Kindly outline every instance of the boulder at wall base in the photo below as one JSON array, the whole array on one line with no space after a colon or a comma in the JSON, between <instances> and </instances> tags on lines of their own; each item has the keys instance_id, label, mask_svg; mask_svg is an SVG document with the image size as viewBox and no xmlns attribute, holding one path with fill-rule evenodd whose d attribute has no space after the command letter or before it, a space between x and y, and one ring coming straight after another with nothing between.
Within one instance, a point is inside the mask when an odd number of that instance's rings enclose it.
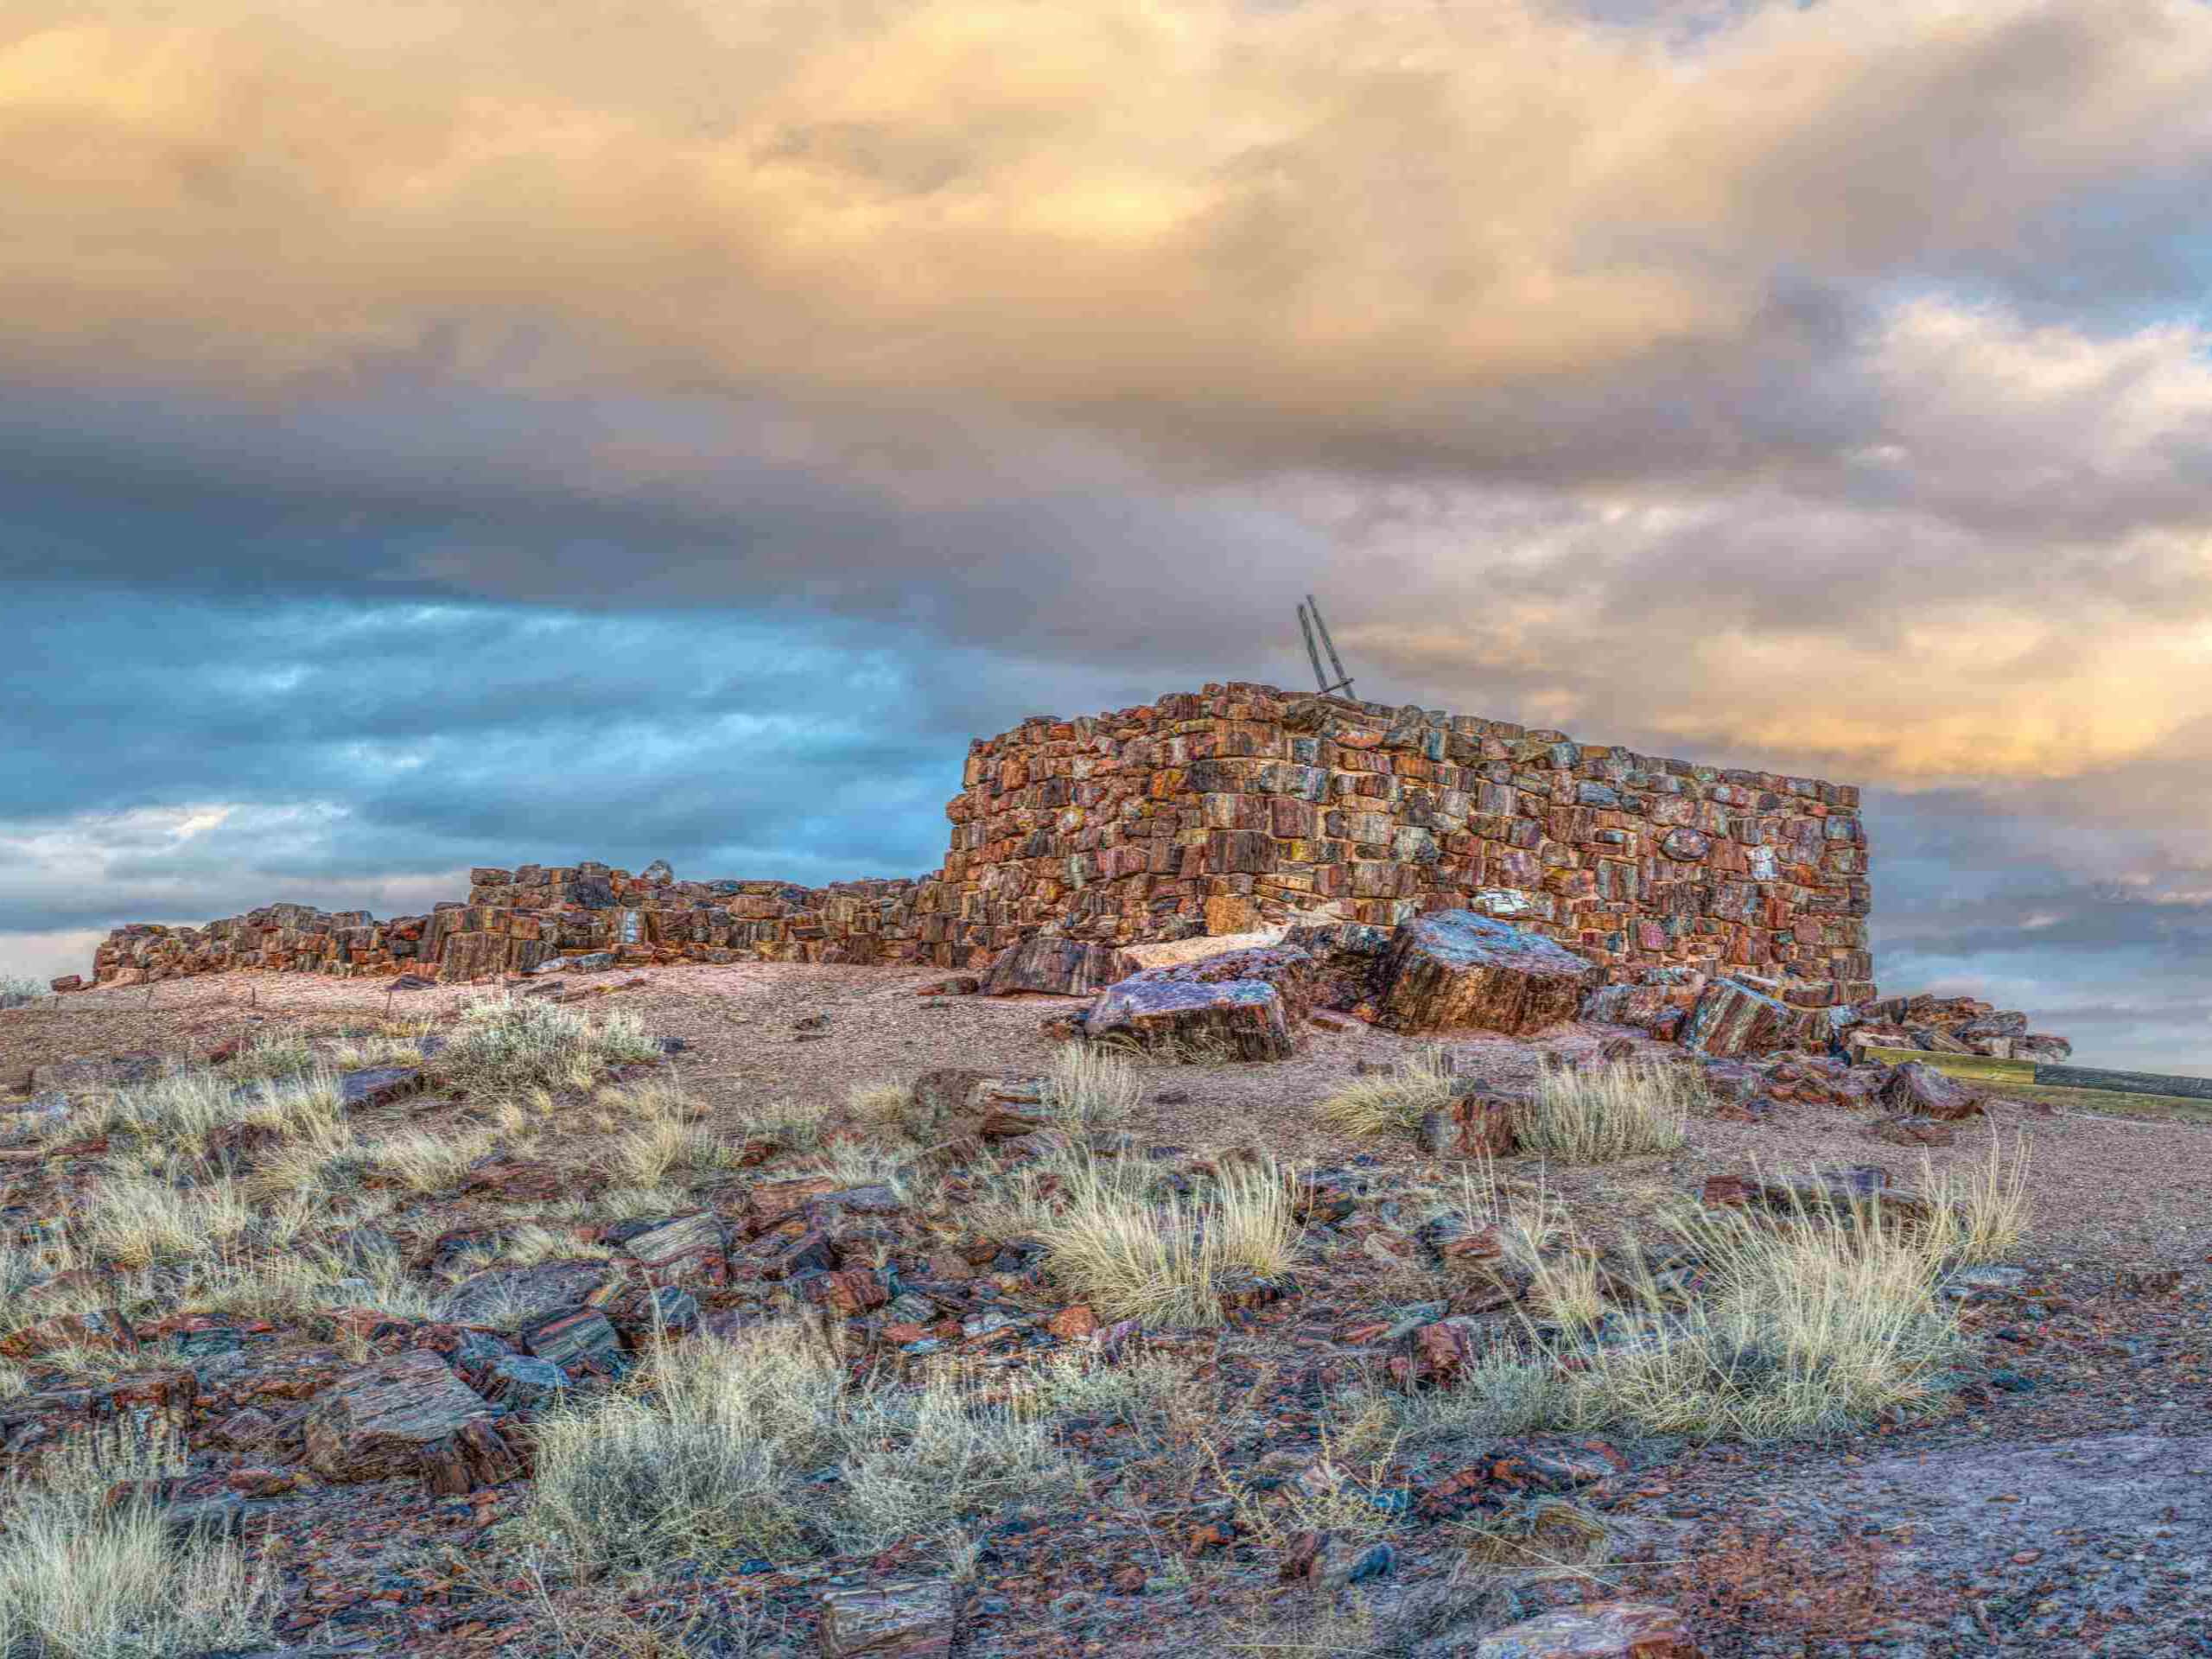
<instances>
[{"instance_id":1,"label":"boulder at wall base","mask_svg":"<svg viewBox=\"0 0 2212 1659\"><path fill-rule=\"evenodd\" d=\"M1084 1035L1095 1039L1121 1035L1148 1049L1180 1042L1200 1047L1222 1046L1239 1059L1257 1061L1289 1058L1294 1048L1282 998L1274 986L1261 981L1234 979L1208 982L1169 976L1173 970L1155 969L1126 978L1103 992L1083 1018Z\"/></svg>"},{"instance_id":2,"label":"boulder at wall base","mask_svg":"<svg viewBox=\"0 0 2212 1659\"><path fill-rule=\"evenodd\" d=\"M983 995L1003 995L1022 991L1088 996L1126 973L1132 964L1114 947L1036 934L1003 952L994 961L982 988Z\"/></svg>"},{"instance_id":3,"label":"boulder at wall base","mask_svg":"<svg viewBox=\"0 0 2212 1659\"><path fill-rule=\"evenodd\" d=\"M1681 1029L1678 1039L1687 1047L1713 1056L1732 1057L1808 1047L1827 1048L1834 1027L1829 1010L1799 1009L1736 979L1716 979L1706 987Z\"/></svg>"},{"instance_id":4,"label":"boulder at wall base","mask_svg":"<svg viewBox=\"0 0 2212 1659\"><path fill-rule=\"evenodd\" d=\"M1672 1609L1652 1604L1616 1601L1588 1604L1545 1613L1480 1638L1472 1649L1474 1659L1703 1659L1681 1617Z\"/></svg>"},{"instance_id":5,"label":"boulder at wall base","mask_svg":"<svg viewBox=\"0 0 2212 1659\"><path fill-rule=\"evenodd\" d=\"M1575 1018L1583 997L1594 986L1597 967L1544 936L1465 911L1445 911L1417 918L1400 926L1382 969L1380 1024L1405 1033L1472 1028L1523 1037Z\"/></svg>"}]
</instances>

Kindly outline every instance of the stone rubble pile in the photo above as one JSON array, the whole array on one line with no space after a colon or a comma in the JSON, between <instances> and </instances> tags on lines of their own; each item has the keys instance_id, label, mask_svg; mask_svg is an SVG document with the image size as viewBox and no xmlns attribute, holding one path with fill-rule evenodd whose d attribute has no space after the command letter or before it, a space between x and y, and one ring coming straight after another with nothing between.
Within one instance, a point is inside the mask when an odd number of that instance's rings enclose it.
<instances>
[{"instance_id":1,"label":"stone rubble pile","mask_svg":"<svg viewBox=\"0 0 2212 1659\"><path fill-rule=\"evenodd\" d=\"M1862 1007L1858 1039L1884 1046L2048 1063L2062 1062L2071 1057L2071 1045L2064 1037L2030 1033L2024 1013L1997 1010L1993 1004L1968 997L1942 998L1923 995L1881 1000Z\"/></svg>"}]
</instances>

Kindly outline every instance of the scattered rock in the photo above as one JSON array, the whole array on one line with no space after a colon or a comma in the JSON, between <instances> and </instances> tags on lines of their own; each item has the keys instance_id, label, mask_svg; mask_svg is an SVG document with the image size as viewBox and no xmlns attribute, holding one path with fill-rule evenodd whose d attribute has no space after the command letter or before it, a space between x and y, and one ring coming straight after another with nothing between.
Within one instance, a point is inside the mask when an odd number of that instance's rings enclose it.
<instances>
[{"instance_id":1,"label":"scattered rock","mask_svg":"<svg viewBox=\"0 0 2212 1659\"><path fill-rule=\"evenodd\" d=\"M1126 975L1134 965L1115 947L1037 934L1000 953L982 983L982 994L995 996L1025 992L1088 996Z\"/></svg>"},{"instance_id":2,"label":"scattered rock","mask_svg":"<svg viewBox=\"0 0 2212 1659\"><path fill-rule=\"evenodd\" d=\"M1481 1638L1473 1648L1473 1659L1702 1659L1679 1613L1657 1605L1617 1601L1588 1604L1541 1614Z\"/></svg>"},{"instance_id":3,"label":"scattered rock","mask_svg":"<svg viewBox=\"0 0 2212 1659\"><path fill-rule=\"evenodd\" d=\"M823 1596L818 1641L823 1659L947 1659L953 1641L956 1599L955 1586L948 1580L887 1581L862 1586L830 1591Z\"/></svg>"},{"instance_id":4,"label":"scattered rock","mask_svg":"<svg viewBox=\"0 0 2212 1659\"><path fill-rule=\"evenodd\" d=\"M620 1377L629 1363L618 1332L604 1313L596 1307L565 1308L522 1325L517 1338L528 1354L553 1363L571 1379Z\"/></svg>"},{"instance_id":5,"label":"scattered rock","mask_svg":"<svg viewBox=\"0 0 2212 1659\"><path fill-rule=\"evenodd\" d=\"M1118 982L1101 995L1084 1017L1083 1030L1088 1038L1126 1037L1149 1049L1185 1043L1200 1048L1219 1047L1244 1061L1288 1059L1295 1050L1281 997L1275 986L1259 980L1233 979L1209 982L1192 978L1172 968L1147 970Z\"/></svg>"},{"instance_id":6,"label":"scattered rock","mask_svg":"<svg viewBox=\"0 0 2212 1659\"><path fill-rule=\"evenodd\" d=\"M1679 1041L1696 1052L1719 1057L1737 1057L1796 1048L1826 1048L1834 1027L1830 1010L1798 1008L1736 977L1713 980L1704 989L1681 1027Z\"/></svg>"},{"instance_id":7,"label":"scattered rock","mask_svg":"<svg viewBox=\"0 0 2212 1659\"><path fill-rule=\"evenodd\" d=\"M451 1289L439 1303L439 1318L451 1322L510 1328L544 1318L558 1311L601 1300L609 1278L608 1264L598 1260L552 1261L529 1266L494 1267L471 1277Z\"/></svg>"},{"instance_id":8,"label":"scattered rock","mask_svg":"<svg viewBox=\"0 0 2212 1659\"><path fill-rule=\"evenodd\" d=\"M1877 1097L1880 1103L1899 1116L1914 1116L1955 1122L1981 1114L1984 1109L1979 1090L1921 1062L1910 1061L1897 1065Z\"/></svg>"},{"instance_id":9,"label":"scattered rock","mask_svg":"<svg viewBox=\"0 0 2212 1659\"><path fill-rule=\"evenodd\" d=\"M420 1478L433 1493L455 1495L515 1478L521 1471L519 1461L496 1431L493 1409L434 1353L415 1350L352 1372L317 1396L304 1421L308 1464L316 1473L334 1483L350 1483L410 1476Z\"/></svg>"}]
</instances>

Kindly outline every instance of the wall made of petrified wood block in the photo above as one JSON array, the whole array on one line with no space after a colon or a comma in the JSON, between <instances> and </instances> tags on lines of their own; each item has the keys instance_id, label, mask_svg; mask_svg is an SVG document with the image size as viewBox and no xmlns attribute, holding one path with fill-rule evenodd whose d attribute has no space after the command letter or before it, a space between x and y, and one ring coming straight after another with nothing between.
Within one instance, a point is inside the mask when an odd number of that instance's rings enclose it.
<instances>
[{"instance_id":1,"label":"wall made of petrified wood block","mask_svg":"<svg viewBox=\"0 0 2212 1659\"><path fill-rule=\"evenodd\" d=\"M1853 786L1656 758L1503 722L1229 683L1093 718L1038 718L970 746L942 870L915 880L858 881L812 889L768 880L679 881L662 866L637 875L601 864L474 870L467 897L392 921L282 904L197 928L118 928L98 950L96 981L131 982L238 967L364 976L410 969L454 981L529 969L551 957L609 955L618 963L766 960L930 964L972 970L1040 929L1109 944L1234 933L1298 917L1393 925L1424 910L1463 907L1535 928L1602 963L1617 983L1659 969L1753 971L1783 983L1798 1003L1856 1001L1875 995L1865 933L1867 849Z\"/></svg>"},{"instance_id":2,"label":"wall made of petrified wood block","mask_svg":"<svg viewBox=\"0 0 2212 1659\"><path fill-rule=\"evenodd\" d=\"M970 747L942 883L958 938L995 950L1049 924L1078 938L1119 943L1243 931L1314 912L1389 926L1425 910L1465 907L1549 934L1628 980L1655 968L1752 970L1803 988L1796 1001L1854 1001L1874 993L1866 941L1867 848L1854 786L1649 756L1503 721L1300 696L1236 683L1090 719L1035 719Z\"/></svg>"}]
</instances>

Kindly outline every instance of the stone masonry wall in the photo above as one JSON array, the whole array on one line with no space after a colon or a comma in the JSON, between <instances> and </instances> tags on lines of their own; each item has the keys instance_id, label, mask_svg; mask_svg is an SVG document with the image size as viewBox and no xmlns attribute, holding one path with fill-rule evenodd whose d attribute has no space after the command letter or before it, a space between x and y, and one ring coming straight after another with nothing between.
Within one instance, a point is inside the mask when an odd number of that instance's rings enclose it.
<instances>
[{"instance_id":1,"label":"stone masonry wall","mask_svg":"<svg viewBox=\"0 0 2212 1659\"><path fill-rule=\"evenodd\" d=\"M404 969L455 980L532 969L556 956L648 962L767 960L930 964L972 971L1039 931L1107 944L1243 932L1294 918L1393 925L1426 910L1467 908L1545 933L1604 966L1612 983L1658 982L1730 970L1762 976L1804 1007L1852 1004L1876 995L1864 923L1870 906L1866 842L1854 786L1642 755L1516 724L1230 683L1092 718L1037 718L970 746L944 868L918 880L841 882L818 890L762 880L678 881L659 863L638 875L598 864L475 870L467 899L392 921L280 905L197 929L119 928L98 950L95 981L125 983L234 967L371 976Z\"/></svg>"}]
</instances>

